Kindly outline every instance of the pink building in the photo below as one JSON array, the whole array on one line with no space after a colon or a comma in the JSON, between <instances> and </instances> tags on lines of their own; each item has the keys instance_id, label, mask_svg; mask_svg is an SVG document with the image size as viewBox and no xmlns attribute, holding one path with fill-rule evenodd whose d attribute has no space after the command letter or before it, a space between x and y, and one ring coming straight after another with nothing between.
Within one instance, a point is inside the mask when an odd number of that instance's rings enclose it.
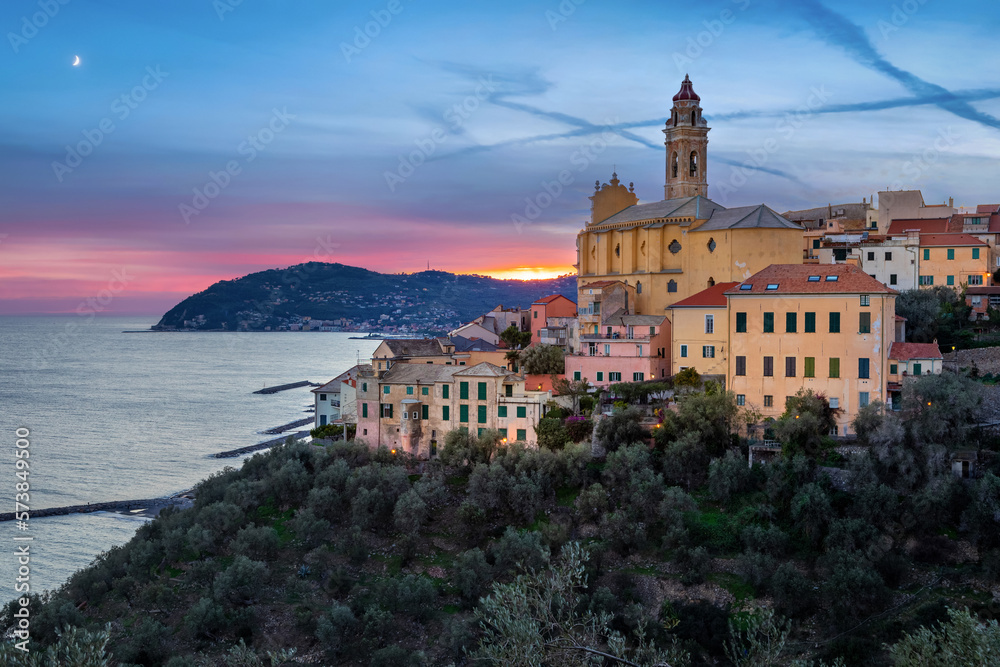
<instances>
[{"instance_id":1,"label":"pink building","mask_svg":"<svg viewBox=\"0 0 1000 667\"><path fill-rule=\"evenodd\" d=\"M531 304L530 329L532 335L531 344L537 344L541 342L539 332L548 326L549 318L568 318L575 317L577 313L577 304L561 294L545 296Z\"/></svg>"},{"instance_id":2,"label":"pink building","mask_svg":"<svg viewBox=\"0 0 1000 667\"><path fill-rule=\"evenodd\" d=\"M649 315L630 315L619 312L603 319L598 332L581 333L579 349L574 354L565 356L565 372L568 379L578 380L587 379L592 385L604 388L618 382L637 382L668 377L670 373L670 322L665 316Z\"/></svg>"}]
</instances>

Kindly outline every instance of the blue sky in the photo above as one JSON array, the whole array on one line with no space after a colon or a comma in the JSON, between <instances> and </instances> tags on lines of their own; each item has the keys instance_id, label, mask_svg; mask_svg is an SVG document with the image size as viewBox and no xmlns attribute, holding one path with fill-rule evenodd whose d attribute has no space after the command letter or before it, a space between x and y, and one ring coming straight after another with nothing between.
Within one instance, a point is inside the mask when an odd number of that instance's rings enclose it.
<instances>
[{"instance_id":1,"label":"blue sky","mask_svg":"<svg viewBox=\"0 0 1000 667\"><path fill-rule=\"evenodd\" d=\"M108 312L157 312L219 279L317 258L386 271L415 271L426 267L500 275L567 272L575 259L574 235L586 220L595 180L607 181L614 166L645 202L662 199L664 161L661 129L683 75L689 72L711 126L708 166L710 196L729 206L764 202L778 211L858 200L886 187L921 188L928 202L991 203L999 199L997 159L1000 151L1000 60L995 45L1000 15L994 2L839 2L746 0L692 3L634 2L441 2L402 0L347 3L281 0L178 0L139 3L114 0L11 0L0 6L0 88L5 103L0 108L0 313L72 311L85 297L99 293L124 269L129 277ZM551 183L569 169L573 181L553 198ZM515 215L532 217L529 225L512 224Z\"/></svg>"}]
</instances>

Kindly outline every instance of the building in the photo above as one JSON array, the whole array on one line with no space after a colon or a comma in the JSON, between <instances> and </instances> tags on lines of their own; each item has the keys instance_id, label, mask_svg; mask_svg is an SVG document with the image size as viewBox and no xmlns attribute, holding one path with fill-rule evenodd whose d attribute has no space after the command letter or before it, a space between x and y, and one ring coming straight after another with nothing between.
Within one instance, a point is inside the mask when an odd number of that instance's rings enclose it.
<instances>
[{"instance_id":1,"label":"building","mask_svg":"<svg viewBox=\"0 0 1000 667\"><path fill-rule=\"evenodd\" d=\"M907 377L919 377L923 375L940 374L943 370L943 356L938 345L934 343L917 343L893 342L890 347L889 356L889 371L887 384L888 396L888 402L893 410L900 410L900 397L903 383Z\"/></svg>"},{"instance_id":2,"label":"building","mask_svg":"<svg viewBox=\"0 0 1000 667\"><path fill-rule=\"evenodd\" d=\"M991 276L989 247L987 243L969 234L946 233L948 234L920 234L919 274L918 285L922 287L941 285L958 288L967 285L971 287L989 285Z\"/></svg>"},{"instance_id":3,"label":"building","mask_svg":"<svg viewBox=\"0 0 1000 667\"><path fill-rule=\"evenodd\" d=\"M782 217L803 226L803 263L816 263L817 259L816 253L824 236L830 234L862 231L871 227L869 220L872 209L866 198L860 203L852 203L840 204L782 213Z\"/></svg>"},{"instance_id":4,"label":"building","mask_svg":"<svg viewBox=\"0 0 1000 667\"><path fill-rule=\"evenodd\" d=\"M885 285L899 291L917 288L919 275L920 234L914 230L906 234L890 237L862 232L828 235L822 239L816 253L818 265L849 263L855 265Z\"/></svg>"},{"instance_id":5,"label":"building","mask_svg":"<svg viewBox=\"0 0 1000 667\"><path fill-rule=\"evenodd\" d=\"M668 307L668 315L671 322L672 337L671 346L671 374L675 374L692 366L702 375L726 375L728 367L726 350L729 340L728 301L725 292L736 286L737 282L727 282L715 285Z\"/></svg>"},{"instance_id":6,"label":"building","mask_svg":"<svg viewBox=\"0 0 1000 667\"><path fill-rule=\"evenodd\" d=\"M519 308L505 309L502 304L490 311L465 324L450 332L451 336L460 336L471 339L478 339L485 340L495 345L500 344L500 335L504 330L513 325L521 331L528 331L531 324L529 319L532 313Z\"/></svg>"},{"instance_id":7,"label":"building","mask_svg":"<svg viewBox=\"0 0 1000 667\"><path fill-rule=\"evenodd\" d=\"M702 115L699 98L687 76L673 99L673 107L664 131L667 162L663 201L640 204L632 183L626 188L614 173L609 183L597 183L591 202L591 220L577 236L578 305L582 313L587 291L606 281L618 281L635 290L634 315L664 315L666 307L717 283L739 281L772 264L802 262L803 228L763 205L728 208L707 198L708 188L706 165L709 126Z\"/></svg>"},{"instance_id":8,"label":"building","mask_svg":"<svg viewBox=\"0 0 1000 667\"><path fill-rule=\"evenodd\" d=\"M510 441L522 441L533 447L537 441L535 427L546 411L546 403L553 398L551 392L528 391L523 378L495 365L485 362L469 367L439 364L400 363L381 373L371 371L359 377L358 399L358 437L374 447L383 446L424 458L436 456L447 432L459 428L467 428L480 434L487 429L497 429Z\"/></svg>"},{"instance_id":9,"label":"building","mask_svg":"<svg viewBox=\"0 0 1000 667\"><path fill-rule=\"evenodd\" d=\"M371 373L371 364L362 364L355 366L323 385L312 390L314 396L315 414L314 427L316 428L340 421L347 423L356 423L357 419L356 401L357 397L357 377L363 373Z\"/></svg>"},{"instance_id":10,"label":"building","mask_svg":"<svg viewBox=\"0 0 1000 667\"><path fill-rule=\"evenodd\" d=\"M992 286L988 287L969 287L966 291L966 304L971 307L977 320L988 321L989 317L988 311L991 309L1000 309L1000 286Z\"/></svg>"},{"instance_id":11,"label":"building","mask_svg":"<svg viewBox=\"0 0 1000 667\"><path fill-rule=\"evenodd\" d=\"M540 343L540 330L549 326L549 319L553 319L556 328L555 319L576 317L577 311L577 304L563 295L556 294L544 297L532 303L530 307L530 330L532 334L531 343L535 344Z\"/></svg>"},{"instance_id":12,"label":"building","mask_svg":"<svg viewBox=\"0 0 1000 667\"><path fill-rule=\"evenodd\" d=\"M949 218L957 212L952 198L947 204L933 205L925 204L921 190L900 190L898 191L883 191L878 193L877 232L883 234L891 234L890 229L894 222L898 220L919 220Z\"/></svg>"},{"instance_id":13,"label":"building","mask_svg":"<svg viewBox=\"0 0 1000 667\"><path fill-rule=\"evenodd\" d=\"M837 412L837 433L847 435L859 410L875 400L885 400L889 368L888 349L896 333L895 304L896 292L852 265L771 265L725 292L728 302L729 345L727 387L736 394L738 404L759 407L764 417L778 418L784 411L786 398L805 388L827 397Z\"/></svg>"}]
</instances>

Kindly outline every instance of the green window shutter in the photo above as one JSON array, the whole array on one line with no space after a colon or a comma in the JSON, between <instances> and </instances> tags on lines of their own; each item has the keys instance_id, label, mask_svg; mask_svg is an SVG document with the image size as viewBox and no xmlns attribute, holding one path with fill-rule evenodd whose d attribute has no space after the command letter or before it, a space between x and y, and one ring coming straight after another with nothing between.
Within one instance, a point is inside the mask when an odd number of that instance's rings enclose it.
<instances>
[{"instance_id":1,"label":"green window shutter","mask_svg":"<svg viewBox=\"0 0 1000 667\"><path fill-rule=\"evenodd\" d=\"M830 312L829 315L829 333L840 333L840 312Z\"/></svg>"},{"instance_id":2,"label":"green window shutter","mask_svg":"<svg viewBox=\"0 0 1000 667\"><path fill-rule=\"evenodd\" d=\"M763 315L763 333L770 333L774 331L774 312L765 312Z\"/></svg>"},{"instance_id":3,"label":"green window shutter","mask_svg":"<svg viewBox=\"0 0 1000 667\"><path fill-rule=\"evenodd\" d=\"M923 252L923 260L930 260L930 250L928 249L924 249Z\"/></svg>"},{"instance_id":4,"label":"green window shutter","mask_svg":"<svg viewBox=\"0 0 1000 667\"><path fill-rule=\"evenodd\" d=\"M829 378L840 378L839 367L839 358L830 358L829 363Z\"/></svg>"},{"instance_id":5,"label":"green window shutter","mask_svg":"<svg viewBox=\"0 0 1000 667\"><path fill-rule=\"evenodd\" d=\"M859 315L859 333L870 333L871 325L871 312L861 312Z\"/></svg>"},{"instance_id":6,"label":"green window shutter","mask_svg":"<svg viewBox=\"0 0 1000 667\"><path fill-rule=\"evenodd\" d=\"M947 259L950 260L954 260L955 258L955 250L953 249L948 249L947 252Z\"/></svg>"},{"instance_id":7,"label":"green window shutter","mask_svg":"<svg viewBox=\"0 0 1000 667\"><path fill-rule=\"evenodd\" d=\"M600 371L599 371L597 372L596 373L596 381L598 382L602 382L604 373Z\"/></svg>"},{"instance_id":8,"label":"green window shutter","mask_svg":"<svg viewBox=\"0 0 1000 667\"><path fill-rule=\"evenodd\" d=\"M954 277L953 275L948 275L946 278L946 283L948 286L952 286L955 284Z\"/></svg>"},{"instance_id":9,"label":"green window shutter","mask_svg":"<svg viewBox=\"0 0 1000 667\"><path fill-rule=\"evenodd\" d=\"M922 365L919 363L914 363L913 366L913 372L914 376L920 376L922 373Z\"/></svg>"},{"instance_id":10,"label":"green window shutter","mask_svg":"<svg viewBox=\"0 0 1000 667\"><path fill-rule=\"evenodd\" d=\"M809 378L815 377L815 357L804 357L804 376Z\"/></svg>"},{"instance_id":11,"label":"green window shutter","mask_svg":"<svg viewBox=\"0 0 1000 667\"><path fill-rule=\"evenodd\" d=\"M815 333L816 329L816 312L806 312L804 315L804 332L809 333Z\"/></svg>"},{"instance_id":12,"label":"green window shutter","mask_svg":"<svg viewBox=\"0 0 1000 667\"><path fill-rule=\"evenodd\" d=\"M442 420L446 421L450 420L450 407L446 405L442 407Z\"/></svg>"},{"instance_id":13,"label":"green window shutter","mask_svg":"<svg viewBox=\"0 0 1000 667\"><path fill-rule=\"evenodd\" d=\"M498 429L499 432L503 440L506 441L508 438L508 429L504 428L505 429Z\"/></svg>"},{"instance_id":14,"label":"green window shutter","mask_svg":"<svg viewBox=\"0 0 1000 667\"><path fill-rule=\"evenodd\" d=\"M743 312L736 312L736 332L741 333L747 333L747 313Z\"/></svg>"},{"instance_id":15,"label":"green window shutter","mask_svg":"<svg viewBox=\"0 0 1000 667\"><path fill-rule=\"evenodd\" d=\"M516 429L516 437L517 441L521 441L522 442L526 441L526 429Z\"/></svg>"},{"instance_id":16,"label":"green window shutter","mask_svg":"<svg viewBox=\"0 0 1000 667\"><path fill-rule=\"evenodd\" d=\"M424 421L429 419L429 406L427 405L422 405L421 408L421 417Z\"/></svg>"},{"instance_id":17,"label":"green window shutter","mask_svg":"<svg viewBox=\"0 0 1000 667\"><path fill-rule=\"evenodd\" d=\"M442 398L446 399L450 397L450 386L446 384L442 386Z\"/></svg>"},{"instance_id":18,"label":"green window shutter","mask_svg":"<svg viewBox=\"0 0 1000 667\"><path fill-rule=\"evenodd\" d=\"M793 312L786 312L786 332L793 333L797 332L797 313Z\"/></svg>"},{"instance_id":19,"label":"green window shutter","mask_svg":"<svg viewBox=\"0 0 1000 667\"><path fill-rule=\"evenodd\" d=\"M362 403L362 417L367 419L368 415L368 403L364 402L366 403Z\"/></svg>"},{"instance_id":20,"label":"green window shutter","mask_svg":"<svg viewBox=\"0 0 1000 667\"><path fill-rule=\"evenodd\" d=\"M581 371L574 371L573 380L577 381L581 380Z\"/></svg>"},{"instance_id":21,"label":"green window shutter","mask_svg":"<svg viewBox=\"0 0 1000 667\"><path fill-rule=\"evenodd\" d=\"M409 395L413 395L414 393L414 388L411 386L407 386L406 389L406 394Z\"/></svg>"},{"instance_id":22,"label":"green window shutter","mask_svg":"<svg viewBox=\"0 0 1000 667\"><path fill-rule=\"evenodd\" d=\"M487 406L483 405L479 405L477 411L477 423L482 424L487 423Z\"/></svg>"},{"instance_id":23,"label":"green window shutter","mask_svg":"<svg viewBox=\"0 0 1000 667\"><path fill-rule=\"evenodd\" d=\"M858 375L859 379L868 379L870 376L870 360L867 358L859 358L859 364L858 366L859 370Z\"/></svg>"},{"instance_id":24,"label":"green window shutter","mask_svg":"<svg viewBox=\"0 0 1000 667\"><path fill-rule=\"evenodd\" d=\"M460 394L459 396L460 400L468 400L469 396L469 383L464 381L460 383Z\"/></svg>"},{"instance_id":25,"label":"green window shutter","mask_svg":"<svg viewBox=\"0 0 1000 667\"><path fill-rule=\"evenodd\" d=\"M507 416L507 406L499 406L498 409L498 417L501 418L506 418Z\"/></svg>"},{"instance_id":26,"label":"green window shutter","mask_svg":"<svg viewBox=\"0 0 1000 667\"><path fill-rule=\"evenodd\" d=\"M517 418L526 418L526 407L524 406L518 406L516 410L516 414Z\"/></svg>"},{"instance_id":27,"label":"green window shutter","mask_svg":"<svg viewBox=\"0 0 1000 667\"><path fill-rule=\"evenodd\" d=\"M980 249L978 248L973 248L972 251L972 259L979 259L980 257Z\"/></svg>"},{"instance_id":28,"label":"green window shutter","mask_svg":"<svg viewBox=\"0 0 1000 667\"><path fill-rule=\"evenodd\" d=\"M478 389L478 400L483 401L487 400L487 382L478 382L477 391Z\"/></svg>"},{"instance_id":29,"label":"green window shutter","mask_svg":"<svg viewBox=\"0 0 1000 667\"><path fill-rule=\"evenodd\" d=\"M459 406L460 408L460 422L465 423L469 422L469 407L467 404L463 404Z\"/></svg>"},{"instance_id":30,"label":"green window shutter","mask_svg":"<svg viewBox=\"0 0 1000 667\"><path fill-rule=\"evenodd\" d=\"M421 393L424 397L429 395L429 387L422 387L421 389Z\"/></svg>"},{"instance_id":31,"label":"green window shutter","mask_svg":"<svg viewBox=\"0 0 1000 667\"><path fill-rule=\"evenodd\" d=\"M387 395L390 394L390 386L388 385L384 385L383 388L383 393Z\"/></svg>"},{"instance_id":32,"label":"green window shutter","mask_svg":"<svg viewBox=\"0 0 1000 667\"><path fill-rule=\"evenodd\" d=\"M477 437L479 437L481 438L483 434L486 429L485 428L479 427L477 430Z\"/></svg>"},{"instance_id":33,"label":"green window shutter","mask_svg":"<svg viewBox=\"0 0 1000 667\"><path fill-rule=\"evenodd\" d=\"M821 240L819 239L814 239L813 242L813 249L819 249L821 244Z\"/></svg>"},{"instance_id":34,"label":"green window shutter","mask_svg":"<svg viewBox=\"0 0 1000 667\"><path fill-rule=\"evenodd\" d=\"M894 375L898 373L898 365L896 364L890 364L890 374Z\"/></svg>"}]
</instances>

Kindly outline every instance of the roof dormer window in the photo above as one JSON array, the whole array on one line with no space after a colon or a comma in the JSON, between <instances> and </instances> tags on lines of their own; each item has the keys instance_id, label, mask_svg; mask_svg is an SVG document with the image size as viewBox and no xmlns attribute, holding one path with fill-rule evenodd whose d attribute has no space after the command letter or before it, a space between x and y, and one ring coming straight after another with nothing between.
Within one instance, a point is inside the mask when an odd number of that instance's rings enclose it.
<instances>
[{"instance_id":1,"label":"roof dormer window","mask_svg":"<svg viewBox=\"0 0 1000 667\"><path fill-rule=\"evenodd\" d=\"M752 290L753 286L752 284L743 284L739 287L741 291L748 291Z\"/></svg>"},{"instance_id":2,"label":"roof dormer window","mask_svg":"<svg viewBox=\"0 0 1000 667\"><path fill-rule=\"evenodd\" d=\"M779 284L767 284L766 289L766 291L775 291L779 288Z\"/></svg>"},{"instance_id":3,"label":"roof dormer window","mask_svg":"<svg viewBox=\"0 0 1000 667\"><path fill-rule=\"evenodd\" d=\"M824 279L828 282L837 282L838 280L838 276L836 275L827 275Z\"/></svg>"},{"instance_id":4,"label":"roof dormer window","mask_svg":"<svg viewBox=\"0 0 1000 667\"><path fill-rule=\"evenodd\" d=\"M808 276L808 281L811 282L819 282L820 280L820 276L816 275L812 275Z\"/></svg>"}]
</instances>

